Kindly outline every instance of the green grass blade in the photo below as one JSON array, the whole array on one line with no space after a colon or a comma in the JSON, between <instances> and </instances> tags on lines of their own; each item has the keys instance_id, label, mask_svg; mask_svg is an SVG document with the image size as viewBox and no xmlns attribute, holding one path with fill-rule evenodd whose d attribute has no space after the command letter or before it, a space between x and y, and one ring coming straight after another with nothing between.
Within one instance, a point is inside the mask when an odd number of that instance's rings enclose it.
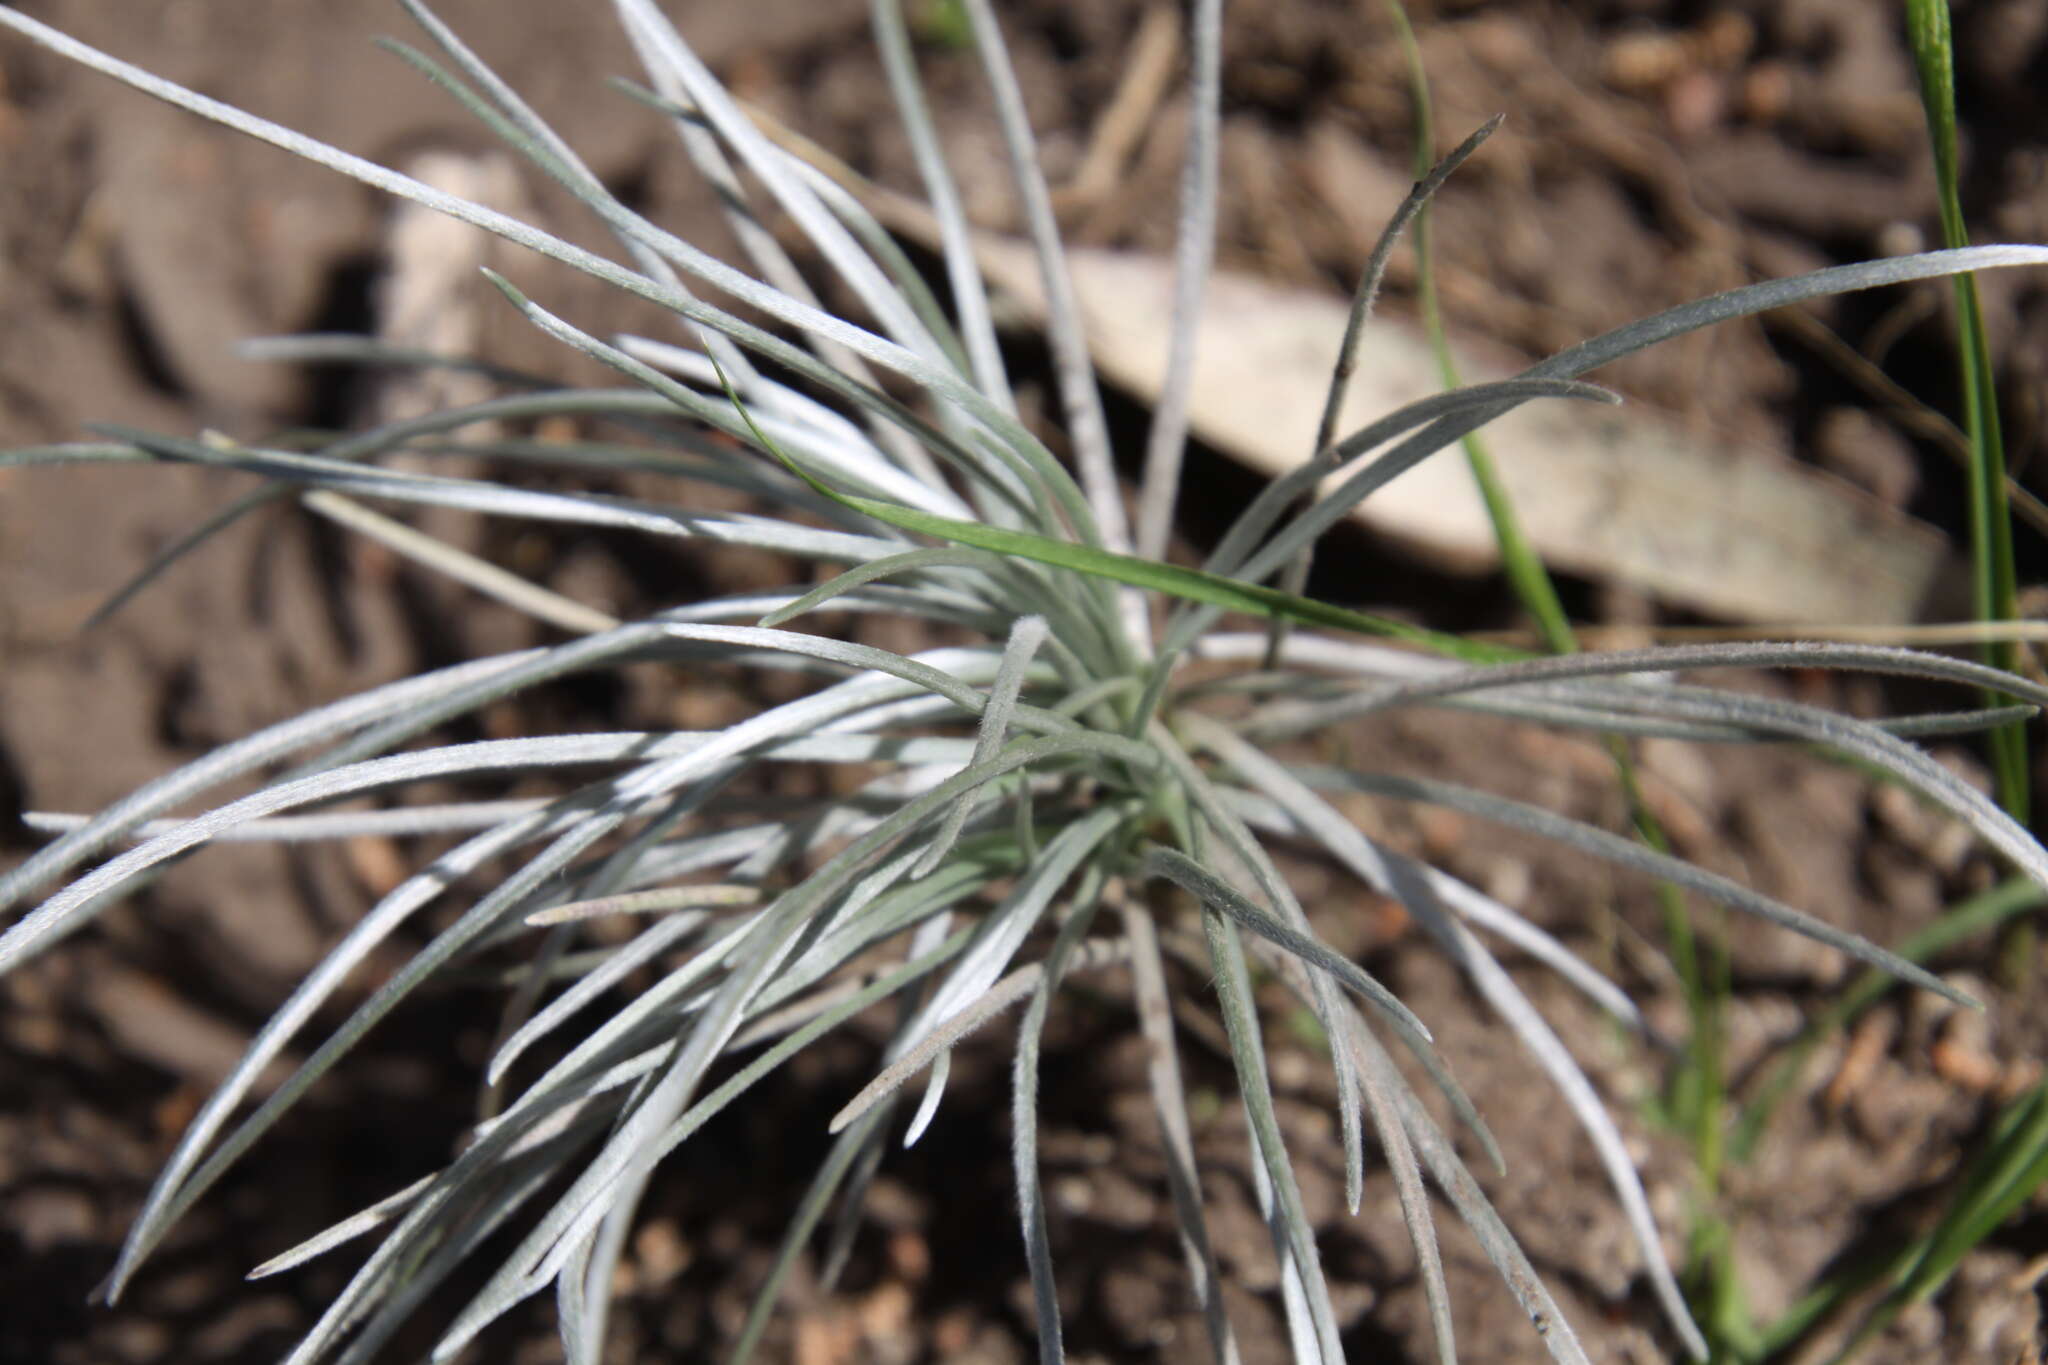
<instances>
[{"instance_id":1,"label":"green grass blade","mask_svg":"<svg viewBox=\"0 0 2048 1365\"><path fill-rule=\"evenodd\" d=\"M1727 1141L1727 1158L1738 1165L1749 1160L1778 1105L1791 1094L1816 1049L1828 1037L1845 1028L1899 982L1892 974L1873 968L1863 973L1839 999L1818 1015L1780 1053L1754 1089ZM1899 945L1896 954L1907 961L1921 963L1969 937L1982 933L2048 900L2048 891L2026 879L2014 878L1955 907Z\"/></svg>"},{"instance_id":2,"label":"green grass blade","mask_svg":"<svg viewBox=\"0 0 2048 1365\"><path fill-rule=\"evenodd\" d=\"M1959 357L1971 461L1969 504L1974 615L1981 620L2017 619L2017 584L1994 368L1974 275L1964 272L1952 278L1959 334ZM1908 29L1934 158L1944 241L1950 247L1968 246L1970 240L1961 210L1952 48L1948 0L1907 0ZM1994 732L1991 741L1994 773L2001 803L2024 824L2030 800L2024 727L2014 726ZM2015 671L2018 661L2016 645L2003 643L1986 646L1983 658L1997 667Z\"/></svg>"},{"instance_id":3,"label":"green grass blade","mask_svg":"<svg viewBox=\"0 0 2048 1365\"><path fill-rule=\"evenodd\" d=\"M1896 1294L1898 1308L1925 1300L1941 1289L1962 1259L2023 1204L2048 1173L2048 1083L2039 1083L2007 1109L2008 1118L2018 1118L1978 1160L1947 1215L1914 1250L1911 1272Z\"/></svg>"},{"instance_id":4,"label":"green grass blade","mask_svg":"<svg viewBox=\"0 0 2048 1365\"><path fill-rule=\"evenodd\" d=\"M1874 1282L1889 1281L1892 1289L1863 1320L1837 1359L1853 1357L1905 1308L1936 1293L1963 1258L2048 1179L2048 1088L2038 1087L2006 1110L1938 1225L1890 1258L1854 1267L1817 1288L1765 1335L1773 1348L1793 1343L1849 1296ZM1969 515L1974 616L1990 621L2017 617L2017 593L2004 452L1992 359L1974 276L1963 272L1952 279L1957 319L1959 365L1969 451ZM1948 0L1906 0L1907 26L1934 163L1944 239L1950 247L1968 245L1968 233L1961 207L1952 41ZM2011 881L1958 908L1922 932L1926 953L2031 908L2042 899L2038 887ZM1998 801L2021 823L2027 822L2031 798L2024 722L1996 729L1989 738ZM1809 1030L1779 1062L1736 1133L1738 1140L1754 1143L1778 1100L1791 1088L1821 1033ZM1839 1027L1875 1000L1890 982L1867 974L1818 1024ZM2011 641L1986 644L1981 656L1990 666L2013 671L2020 656Z\"/></svg>"},{"instance_id":5,"label":"green grass blade","mask_svg":"<svg viewBox=\"0 0 2048 1365\"><path fill-rule=\"evenodd\" d=\"M1534 617L1549 649L1557 653L1576 652L1578 645L1554 585L1539 557L1532 550L1487 446L1476 431L1462 436L1463 451L1482 496L1507 576L1523 606ZM1426 201L1418 205L1413 228L1419 306L1444 388L1454 391L1463 384L1444 326L1434 277L1433 216ZM1434 160L1433 104L1420 52L1402 0L1388 0L1402 46L1410 80L1411 105L1415 121L1414 174L1427 179Z\"/></svg>"},{"instance_id":6,"label":"green grass blade","mask_svg":"<svg viewBox=\"0 0 2048 1365\"><path fill-rule=\"evenodd\" d=\"M850 509L897 528L970 547L1021 558L1101 579L1159 592L1190 601L1261 616L1277 617L1345 632L1407 640L1476 663L1522 657L1518 651L1478 643L1286 593L1258 584L1007 528L943 517L913 508L840 492L812 475L755 425L729 383L726 392L744 419L756 443L821 494Z\"/></svg>"},{"instance_id":7,"label":"green grass blade","mask_svg":"<svg viewBox=\"0 0 2048 1365\"><path fill-rule=\"evenodd\" d=\"M1859 1324L1846 1345L1831 1359L1839 1365L1855 1356L1906 1307L1938 1292L1962 1257L2018 1208L2048 1172L2048 1083L2042 1083L2009 1104L1994 1123L1988 1147L1974 1159L1956 1189L1947 1212L1936 1227L1894 1251L1856 1260L1818 1285L1757 1336L1760 1356L1782 1354L1862 1291L1888 1281L1893 1288Z\"/></svg>"},{"instance_id":8,"label":"green grass blade","mask_svg":"<svg viewBox=\"0 0 2048 1365\"><path fill-rule=\"evenodd\" d=\"M1486 509L1509 582L1553 654L1574 654L1580 649L1554 582L1529 542L1484 439L1475 430L1462 436L1463 450ZM1693 1125L1696 1138L1711 1141L1709 1134L1718 1124L1719 1066L1712 1047L1719 997L1699 972L1695 943L1681 897L1667 884L1659 884L1657 895L1672 956L1693 1009L1694 1039L1692 1066L1706 1100ZM1427 203L1419 207L1414 228L1420 306L1445 388L1455 389L1463 385L1443 323L1434 277L1432 219ZM1410 72L1417 133L1415 150L1417 174L1428 174L1433 144L1432 103L1418 45L1400 0L1389 0ZM1644 800L1625 739L1614 735L1607 742L1637 835L1654 851L1668 855L1671 845L1656 816Z\"/></svg>"},{"instance_id":9,"label":"green grass blade","mask_svg":"<svg viewBox=\"0 0 2048 1365\"><path fill-rule=\"evenodd\" d=\"M1702 974L1696 941L1681 896L1667 883L1660 883L1656 892L1671 956L1686 993L1693 1026L1686 1081L1697 1100L1687 1117L1696 1145L1711 1149L1717 1140L1722 1082L1717 1043L1720 1002L1725 996L1725 952L1711 976ZM1553 654L1576 654L1579 645L1551 576L1530 544L1485 440L1475 430L1462 436L1463 451L1485 507L1509 583ZM1462 382L1443 322L1434 276L1432 218L1426 203L1417 214L1414 233L1421 310L1445 388L1457 389ZM1389 0L1408 65L1417 133L1415 151L1417 174L1427 174L1433 147L1432 101L1420 52L1401 0ZM1617 734L1606 741L1638 837L1656 853L1670 854L1670 841L1644 798L1626 741ZM1705 1162L1709 1176L1715 1163Z\"/></svg>"}]
</instances>

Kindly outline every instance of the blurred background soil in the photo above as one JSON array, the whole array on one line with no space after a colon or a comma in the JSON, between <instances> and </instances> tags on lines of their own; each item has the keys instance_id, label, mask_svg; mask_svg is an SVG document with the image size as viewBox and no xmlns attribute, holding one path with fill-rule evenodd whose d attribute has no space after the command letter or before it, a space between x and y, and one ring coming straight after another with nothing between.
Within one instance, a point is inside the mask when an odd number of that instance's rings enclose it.
<instances>
[{"instance_id":1,"label":"blurred background soil","mask_svg":"<svg viewBox=\"0 0 2048 1365\"><path fill-rule=\"evenodd\" d=\"M85 1303L181 1127L301 972L408 865L412 850L367 839L329 850L229 849L180 865L0 988L0 1362L274 1360L345 1281L350 1253L247 1286L245 1269L438 1165L473 1114L473 1084L497 1020L495 991L444 989L384 1027L194 1211L116 1309ZM1931 169L1895 7L1859 0L1413 3L1446 144L1497 111L1508 125L1438 201L1444 304L1456 334L1532 358L1644 313L1755 278L1917 248L1936 235ZM402 223L367 190L164 108L8 36L0 64L0 444L79 439L89 422L256 436L287 425L347 426L425 396L361 374L257 365L232 355L238 337L375 325ZM89 811L249 730L406 672L552 637L281 505L245 517L96 630L80 622L147 557L246 489L204 470L98 468L0 471L0 833L20 852L19 810ZM1737 1261L1766 1320L1833 1260L1916 1227L1999 1102L2034 1079L2048 1020L2032 959L2002 969L1984 943L1939 964L1992 1005L1980 1019L1900 997L1823 1055L1757 1157L1728 1178ZM1400 48L1379 5L1283 0L1231 7L1220 264L1293 285L1345 291L1406 179L1411 122ZM828 1292L800 1265L769 1355L802 1362L1030 1359L1030 1310L1008 1183L1006 1042L1000 1029L963 1052L932 1134L887 1161L845 1277ZM1685 423L1822 465L1959 536L1964 483L1931 424L1867 377L1955 411L1942 286L1851 298L1666 346L1600 377ZM463 113L369 39L411 33L395 6L303 0L41 0L22 9L154 71L379 160L454 151L491 193L596 246L573 204L495 165ZM1510 1171L1488 1187L1599 1361L1655 1361L1674 1352L1590 1149L1473 996L1390 907L1306 859L1295 865L1324 936L1394 985L1429 1023L1505 1146ZM1048 1037L1042 1149L1075 1359L1200 1359L1123 984L1107 974L1070 991ZM1643 766L1680 852L1880 940L1896 941L1998 870L1912 800L1800 756L1649 745ZM874 1066L876 1027L817 1046L669 1164L622 1272L618 1360L702 1359L732 1337L825 1141L825 1121ZM1002 7L1067 229L1083 244L1167 249L1184 106L1170 84L1135 122L1110 119L1148 20L1141 0L1022 0ZM603 83L637 68L609 19L584 8L449 0L440 9L628 201L689 240L724 251L726 230L659 123ZM886 185L915 179L853 0L670 4L684 33L734 88ZM1356 818L1526 911L1619 976L1669 1032L1683 1024L1646 887L1527 840L1361 801ZM1331 1083L1311 1041L1274 1027L1274 1073L1354 1358L1424 1360L1430 1344L1414 1263L1382 1176L1357 1219L1342 1214ZM2025 0L1958 4L1968 217L1983 240L2048 241L2048 6ZM439 529L558 589L619 613L790 578L772 558L456 519ZM1622 810L1598 748L1526 729L1415 716L1345 735L1353 759L1461 780L1621 827ZM2036 1360L2048 1215L2037 1203L1877 1345L1871 1360ZM1241 1166L1243 1131L1200 981L1188 977L1182 1049L1204 1114L1197 1142L1247 1360L1281 1359L1276 1275ZM629 672L566 684L480 717L475 733L719 724L755 680ZM1684 1147L1647 1118L1656 1065L1541 973L1513 965L1623 1118L1675 1254L1691 1189ZM1318 591L1464 629L1518 623L1496 581L1456 577L1341 532L1320 561ZM1843 961L1786 935L1737 933L1730 1048L1736 1078L1845 980ZM999 231L1015 220L976 66L928 4L922 58L972 216ZM2038 489L2048 318L2039 271L1983 279L2014 459ZM1470 1239L1446 1212L1445 1248L1466 1359L1509 1362L1544 1354ZM434 339L552 375L589 376L479 293L472 270L443 301ZM588 281L495 248L481 255L593 332L662 325ZM1199 549L1249 485L1215 456L1198 456L1184 549ZM1679 618L1623 584L1568 581L1575 616L1629 626ZM1801 676L1743 683L1866 711L1929 699ZM478 1359L551 1359L550 1306L541 1301L487 1339ZM1017 343L1028 403L1048 409L1032 344ZM1403 254L1385 306L1412 314L1413 267ZM2040 580L2042 538L2022 530L2023 577ZM1982 781L1973 748L1938 745L1943 760ZM414 1359L432 1339L430 1318L388 1358Z\"/></svg>"}]
</instances>

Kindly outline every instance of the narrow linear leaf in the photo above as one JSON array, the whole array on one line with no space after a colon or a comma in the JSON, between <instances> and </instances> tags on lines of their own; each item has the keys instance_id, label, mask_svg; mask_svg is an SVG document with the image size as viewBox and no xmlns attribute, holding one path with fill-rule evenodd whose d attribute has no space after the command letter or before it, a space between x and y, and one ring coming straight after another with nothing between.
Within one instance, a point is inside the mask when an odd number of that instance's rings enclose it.
<instances>
[{"instance_id":1,"label":"narrow linear leaf","mask_svg":"<svg viewBox=\"0 0 2048 1365\"><path fill-rule=\"evenodd\" d=\"M1426 1025L1394 995L1348 959L1274 919L1209 870L1175 849L1156 847L1148 851L1141 867L1145 876L1166 879L1198 898L1202 903L1312 965L1330 973L1346 987L1425 1041L1433 1039Z\"/></svg>"},{"instance_id":2,"label":"narrow linear leaf","mask_svg":"<svg viewBox=\"0 0 2048 1365\"><path fill-rule=\"evenodd\" d=\"M1002 527L959 521L911 508L840 492L814 476L755 425L729 381L726 393L746 421L757 444L823 496L891 526L1002 555L1013 556L1197 602L1258 615L1281 616L1301 622L1360 634L1398 638L1424 643L1462 658L1487 661L1515 655L1500 648L1480 645L1385 618L1355 612L1241 580Z\"/></svg>"}]
</instances>

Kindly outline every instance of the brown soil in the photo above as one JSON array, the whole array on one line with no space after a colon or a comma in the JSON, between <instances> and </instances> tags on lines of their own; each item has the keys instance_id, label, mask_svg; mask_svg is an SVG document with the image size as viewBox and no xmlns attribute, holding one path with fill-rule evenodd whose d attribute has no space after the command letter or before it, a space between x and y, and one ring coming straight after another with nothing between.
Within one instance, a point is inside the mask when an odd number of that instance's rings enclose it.
<instances>
[{"instance_id":1,"label":"brown soil","mask_svg":"<svg viewBox=\"0 0 2048 1365\"><path fill-rule=\"evenodd\" d=\"M347 1256L249 1286L242 1271L435 1165L473 1113L467 1096L496 1018L490 992L439 992L379 1032L194 1213L117 1309L84 1303L181 1126L297 976L392 876L394 848L364 842L315 852L229 850L180 866L0 988L0 1362L251 1361L277 1358L345 1279ZM1505 110L1510 126L1442 196L1437 239L1453 328L1532 354L1743 279L1898 250L1935 232L1930 169L1893 11L1858 0L1442 4L1413 7L1447 137ZM376 397L361 376L302 376L233 359L236 337L367 324L387 210L365 192L4 38L0 64L0 445L76 438L94 420L183 433L354 421ZM411 670L540 638L536 630L276 506L242 520L104 626L80 635L80 620L145 558L244 488L189 469L0 471L0 809L90 810L258 725ZM2039 967L1976 945L1941 965L1992 1005L1980 1021L1898 998L1822 1055L1757 1157L1728 1179L1737 1262L1765 1320L1834 1260L1920 1225L2000 1101L2037 1071L2048 1007L2027 989ZM812 1362L1029 1359L1029 1301L1007 1185L1007 1048L992 1038L964 1052L933 1133L887 1163L845 1278L829 1292L801 1265L768 1354ZM1411 135L1400 54L1378 6L1292 0L1235 10L1228 39L1224 264L1336 290L1356 272ZM1510 1173L1488 1186L1598 1360L1658 1360L1673 1352L1591 1153L1515 1046L1400 916L1306 858L1296 868L1325 937L1392 983L1429 1023L1505 1146ZM1200 1359L1122 981L1108 974L1071 992L1048 1037L1042 1149L1076 1359ZM1837 922L1893 942L1996 872L1914 803L1808 758L1665 746L1644 754L1652 794L1684 853ZM874 1065L871 1034L825 1043L691 1145L650 1199L615 1324L618 1360L700 1359L732 1335L824 1142L825 1121ZM385 5L41 0L37 17L198 89L380 159L483 142L459 111L366 39L406 27ZM1822 461L1959 533L1963 486L1952 464L1798 324L1725 327L1602 376L1684 419ZM643 211L714 250L726 235L659 127L601 85L632 59L606 19L456 0L440 10ZM678 24L737 89L887 183L914 183L852 0L691 4ZM1671 1032L1683 1022L1646 889L1530 840L1360 802L1358 818L1518 906L1611 969ZM1359 1217L1344 1215L1327 1068L1276 1023L1274 1074L1355 1357L1424 1360L1429 1328L1390 1186L1375 1177ZM1959 14L1971 218L1987 239L2048 241L2048 16L2026 0L1980 0ZM1598 749L1531 731L1418 717L1346 736L1354 759L1479 785L1619 826L1622 813ZM1124 0L1032 0L1004 8L1054 181L1075 174L1117 90L1141 6ZM1900 1320L1869 1360L2038 1359L2039 1203L1968 1258L1949 1291ZM497 526L458 532L572 595L622 610L782 579L773 563ZM1514 969L1622 1115L1676 1254L1692 1170L1682 1143L1647 1118L1658 1066L1543 973ZM1242 1120L1218 1102L1197 1143L1247 1359L1282 1358L1274 1267L1242 1173ZM1842 961L1779 933L1736 933L1730 1055L1737 1079L1845 979ZM1811 315L1930 404L1954 410L1940 288L1831 302ZM1063 210L1078 241L1165 248L1181 110L1170 90L1105 193L1074 193ZM485 727L704 725L735 704L733 691L635 675L551 691ZM1462 627L1514 621L1498 585L1445 578L1344 538L1321 560L1324 588ZM1984 280L2016 460L2039 453L2048 327L2038 272ZM1004 228L1011 217L971 56L931 48L926 67L977 219ZM1538 1360L1542 1348L1448 1210L1444 1245L1467 1360ZM513 261L538 298L598 330L658 327L588 284ZM1228 1062L1204 1041L1205 981L1189 977L1183 1048L1195 1090L1229 1097ZM1578 616L1639 624L1669 615L1614 584L1567 584ZM550 1359L545 1303L488 1339L480 1359ZM481 327L494 359L579 374L523 328ZM1803 678L1773 685L1863 710L1900 699ZM591 237L568 203L533 189L546 222ZM1231 497L1228 472L1207 464L1197 484ZM388 1358L422 1354L432 1317ZM1399 266L1389 306L1413 297Z\"/></svg>"}]
</instances>

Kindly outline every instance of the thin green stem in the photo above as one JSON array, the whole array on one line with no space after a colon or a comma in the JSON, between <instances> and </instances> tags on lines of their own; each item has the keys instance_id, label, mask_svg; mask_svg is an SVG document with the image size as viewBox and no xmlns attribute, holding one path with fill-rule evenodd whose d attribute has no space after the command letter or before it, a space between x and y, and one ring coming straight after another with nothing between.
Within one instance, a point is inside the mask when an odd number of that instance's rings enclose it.
<instances>
[{"instance_id":1,"label":"thin green stem","mask_svg":"<svg viewBox=\"0 0 2048 1365\"><path fill-rule=\"evenodd\" d=\"M2007 464L2002 439L1993 362L1974 274L1965 271L1951 279L1957 311L1959 365L1970 454L1969 513L1974 615L1981 620L2012 620L2018 617L2017 584L2007 486ZM1948 246L1967 246L1970 236L1962 213L1949 0L1907 0L1908 26L1935 165L1943 236ZM2000 802L2020 823L2027 823L2030 798L2025 726L2011 724L1990 735L1995 784ZM2018 647L2009 641L1984 645L1982 658L1997 668L2017 671Z\"/></svg>"},{"instance_id":2,"label":"thin green stem","mask_svg":"<svg viewBox=\"0 0 2048 1365\"><path fill-rule=\"evenodd\" d=\"M1728 961L1724 935L1714 935L1703 961L1681 892L1668 882L1658 882L1656 893L1668 951L1685 995L1691 1030L1683 1061L1673 1077L1667 1099L1671 1118L1688 1137L1694 1152L1697 1182L1692 1261L1695 1275L1712 1276L1714 1246L1727 1240L1713 1208L1722 1164L1722 1118L1725 1084L1722 1061L1722 1020L1728 988ZM1528 539L1486 441L1474 430L1460 438L1463 452L1484 504L1510 586L1536 624L1548 650L1559 655L1577 654L1580 647L1552 578ZM1426 202L1418 212L1414 226L1419 303L1444 388L1455 389L1463 383L1443 322L1434 273L1432 215ZM1401 0L1388 0L1408 64L1415 124L1414 164L1417 175L1426 175L1433 161L1434 136L1432 102L1421 54ZM1637 835L1652 851L1669 856L1671 843L1645 797L1625 738L1612 734L1605 739ZM1706 1313L1710 1327L1719 1314Z\"/></svg>"}]
</instances>

